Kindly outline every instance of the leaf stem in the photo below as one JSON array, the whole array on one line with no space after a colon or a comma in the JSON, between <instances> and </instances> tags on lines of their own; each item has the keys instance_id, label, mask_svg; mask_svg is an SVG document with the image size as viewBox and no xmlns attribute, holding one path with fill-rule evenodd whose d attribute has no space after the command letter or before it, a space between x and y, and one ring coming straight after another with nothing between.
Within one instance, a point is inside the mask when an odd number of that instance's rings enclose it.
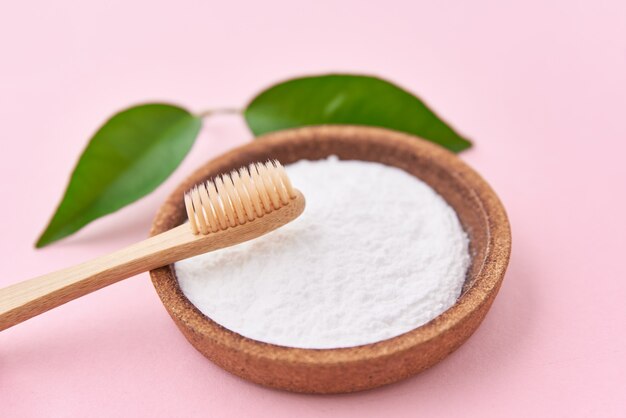
<instances>
[{"instance_id":1,"label":"leaf stem","mask_svg":"<svg viewBox=\"0 0 626 418\"><path fill-rule=\"evenodd\" d=\"M209 109L202 111L197 114L198 117L203 118L204 118L218 114L240 114L242 113L242 109L236 108L217 108L213 109Z\"/></svg>"}]
</instances>

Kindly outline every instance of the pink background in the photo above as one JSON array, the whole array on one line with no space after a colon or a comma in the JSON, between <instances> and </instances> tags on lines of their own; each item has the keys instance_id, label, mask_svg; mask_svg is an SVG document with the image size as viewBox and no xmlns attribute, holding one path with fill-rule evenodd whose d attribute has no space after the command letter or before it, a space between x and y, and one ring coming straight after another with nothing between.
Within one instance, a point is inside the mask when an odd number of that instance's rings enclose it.
<instances>
[{"instance_id":1,"label":"pink background","mask_svg":"<svg viewBox=\"0 0 626 418\"><path fill-rule=\"evenodd\" d=\"M626 163L626 4L622 1L530 1L504 5L502 1L446 2L349 1L178 2L117 0L98 2L3 2L0 8L0 171L1 185L0 248L4 261L1 286L72 264L144 238L159 204L177 182L204 161L252 137L237 116L223 116L208 120L193 151L176 174L150 197L92 225L71 239L37 252L32 245L60 198L74 163L93 131L114 111L134 103L157 100L178 102L196 111L218 106L241 106L261 87L293 75L336 71L367 72L390 78L418 94L477 144L461 157L483 174L503 198L513 225L514 252L503 288L484 324L469 342L438 366L404 382L364 393L338 396L305 396L269 390L231 376L198 354L185 340L164 311L145 273L0 333L0 414L4 417L53 416L271 416L275 417L364 416L624 416L626 412L625 261Z\"/></svg>"}]
</instances>

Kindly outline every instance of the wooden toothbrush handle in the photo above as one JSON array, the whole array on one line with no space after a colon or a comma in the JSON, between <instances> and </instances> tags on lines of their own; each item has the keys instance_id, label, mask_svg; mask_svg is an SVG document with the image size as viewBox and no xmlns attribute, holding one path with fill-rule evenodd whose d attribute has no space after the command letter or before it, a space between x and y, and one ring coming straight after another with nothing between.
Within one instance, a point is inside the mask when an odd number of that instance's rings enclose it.
<instances>
[{"instance_id":1,"label":"wooden toothbrush handle","mask_svg":"<svg viewBox=\"0 0 626 418\"><path fill-rule=\"evenodd\" d=\"M0 289L0 331L5 329L74 299L139 273L171 263L185 257L190 247L203 241L204 247L208 252L206 237L193 236L186 224L118 251L75 266L34 278Z\"/></svg>"}]
</instances>

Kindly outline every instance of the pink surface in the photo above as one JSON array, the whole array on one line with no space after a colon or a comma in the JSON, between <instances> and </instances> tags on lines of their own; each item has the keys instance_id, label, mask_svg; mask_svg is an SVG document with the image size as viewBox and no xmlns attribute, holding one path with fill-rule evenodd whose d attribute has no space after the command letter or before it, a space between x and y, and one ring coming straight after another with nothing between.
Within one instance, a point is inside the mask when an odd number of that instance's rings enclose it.
<instances>
[{"instance_id":1,"label":"pink surface","mask_svg":"<svg viewBox=\"0 0 626 418\"><path fill-rule=\"evenodd\" d=\"M176 183L206 159L251 138L240 119L231 115L208 120L190 157L170 181L145 200L96 223L72 238L39 252L31 247L58 201L71 168L90 135L113 111L137 102L160 100L179 102L197 111L216 106L239 106L266 84L294 75L333 71L372 72L394 80L419 94L477 144L461 156L489 180L509 210L514 236L513 258L503 288L484 324L470 341L441 364L416 377L382 389L345 396L304 396L269 390L231 376L198 354L184 339L165 312L145 274L92 294L0 334L0 415L4 417L55 416L270 416L274 417L365 416L625 416L625 256L626 122L626 3L618 1L493 2L388 2L375 6L367 2L204 2L116 1L99 2L4 2L0 8L0 117L2 122L0 248L4 261L1 286L90 258L145 237L156 208Z\"/></svg>"}]
</instances>

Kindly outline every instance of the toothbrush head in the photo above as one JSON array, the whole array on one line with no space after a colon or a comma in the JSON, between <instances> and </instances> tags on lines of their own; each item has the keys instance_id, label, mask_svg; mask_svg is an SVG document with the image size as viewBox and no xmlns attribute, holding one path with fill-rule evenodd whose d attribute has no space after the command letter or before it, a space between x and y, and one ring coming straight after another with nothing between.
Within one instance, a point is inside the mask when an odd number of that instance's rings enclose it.
<instances>
[{"instance_id":1,"label":"toothbrush head","mask_svg":"<svg viewBox=\"0 0 626 418\"><path fill-rule=\"evenodd\" d=\"M193 188L185 193L184 200L191 230L194 235L201 234L205 235L241 225L254 220L290 204L291 201L303 195L293 188L284 168L278 161L274 160L263 163L256 163L217 177Z\"/></svg>"}]
</instances>

